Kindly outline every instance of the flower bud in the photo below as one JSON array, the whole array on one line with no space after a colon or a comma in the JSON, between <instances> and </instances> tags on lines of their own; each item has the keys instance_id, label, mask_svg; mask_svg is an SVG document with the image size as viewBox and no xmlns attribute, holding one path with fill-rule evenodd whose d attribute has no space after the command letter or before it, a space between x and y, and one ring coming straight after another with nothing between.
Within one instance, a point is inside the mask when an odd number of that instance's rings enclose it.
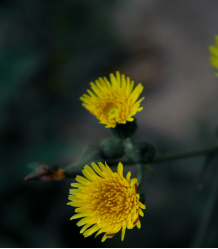
<instances>
[{"instance_id":1,"label":"flower bud","mask_svg":"<svg viewBox=\"0 0 218 249\"><path fill-rule=\"evenodd\" d=\"M121 157L122 157L123 153L124 153L124 149L123 142L121 139L114 137L108 137L100 142L100 148L102 152L105 157L105 158L110 159L115 159Z\"/></svg>"},{"instance_id":2,"label":"flower bud","mask_svg":"<svg viewBox=\"0 0 218 249\"><path fill-rule=\"evenodd\" d=\"M129 160L135 163L147 163L151 161L154 157L155 155L155 151L154 146L148 143L142 142L144 143L138 143L131 146L125 146L125 148L124 150L126 155Z\"/></svg>"},{"instance_id":3,"label":"flower bud","mask_svg":"<svg viewBox=\"0 0 218 249\"><path fill-rule=\"evenodd\" d=\"M111 131L113 135L114 136L120 139L125 139L133 135L135 132L138 126L137 125L135 117L134 120L135 121L129 122L127 120L126 124L117 124L115 128L110 128Z\"/></svg>"}]
</instances>

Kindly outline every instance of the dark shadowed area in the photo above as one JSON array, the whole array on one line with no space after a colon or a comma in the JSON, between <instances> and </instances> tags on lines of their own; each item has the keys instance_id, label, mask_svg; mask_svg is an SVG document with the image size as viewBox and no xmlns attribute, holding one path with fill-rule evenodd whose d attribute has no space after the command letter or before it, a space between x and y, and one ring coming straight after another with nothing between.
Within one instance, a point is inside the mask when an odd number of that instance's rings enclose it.
<instances>
[{"instance_id":1,"label":"dark shadowed area","mask_svg":"<svg viewBox=\"0 0 218 249\"><path fill-rule=\"evenodd\" d=\"M153 173L145 172L143 183L146 194L146 205L145 216L141 219L142 229L127 230L124 242L120 240L120 233L102 243L101 236L84 238L76 224L76 220L69 221L75 210L67 204L70 185L75 180L69 178L49 183L34 181L24 181L24 177L32 170L26 166L31 162L40 162L65 167L75 161L83 147L87 145L98 145L101 140L112 133L82 106L79 98L89 87L89 82L118 71L128 76L137 83L142 83L144 87L142 105L145 109L136 115L137 121L139 127L134 136L135 141L140 142L147 141L155 146L157 153L186 151L216 145L218 140L213 136L218 123L218 78L214 75L216 70L210 66L208 45L214 44L214 38L218 31L218 2L214 0L207 1L203 0L103 0L55 0L1 0L0 5L0 156L0 247L192 247L218 247L218 212L218 200L211 200L213 186L217 172L218 160L210 162L210 169L204 177L205 181L201 190L197 188L203 168L204 157L201 156L151 165ZM208 205L213 202L208 225L204 226L204 219ZM125 173L130 169L134 178L137 172L134 166L126 166ZM203 236L199 236L203 230Z\"/></svg>"}]
</instances>

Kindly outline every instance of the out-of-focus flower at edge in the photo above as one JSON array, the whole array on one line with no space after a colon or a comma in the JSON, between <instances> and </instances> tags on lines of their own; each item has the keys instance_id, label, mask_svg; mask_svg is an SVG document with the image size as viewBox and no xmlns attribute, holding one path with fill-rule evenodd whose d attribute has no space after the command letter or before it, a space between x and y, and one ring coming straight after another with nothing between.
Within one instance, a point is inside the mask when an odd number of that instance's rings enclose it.
<instances>
[{"instance_id":1,"label":"out-of-focus flower at edge","mask_svg":"<svg viewBox=\"0 0 218 249\"><path fill-rule=\"evenodd\" d=\"M77 214L71 217L71 219L83 218L76 224L83 227L79 233L83 233L84 237L87 237L98 231L95 237L102 233L105 233L102 239L103 243L107 238L111 238L122 229L121 236L122 241L124 238L126 228L131 229L136 225L139 229L141 226L139 215L144 216L142 209L147 208L139 200L140 196L137 193L137 189L138 183L136 178L130 180L131 172L128 173L125 179L123 176L123 167L122 163L118 163L117 172L113 172L105 161L105 165L102 163L98 163L99 167L94 163L91 164L96 173L87 164L82 171L85 177L77 176L76 179L79 183L72 183L71 186L78 189L70 189L69 201L68 205L76 207L75 211Z\"/></svg>"},{"instance_id":2,"label":"out-of-focus flower at edge","mask_svg":"<svg viewBox=\"0 0 218 249\"><path fill-rule=\"evenodd\" d=\"M60 169L56 166L48 166L47 164L43 164L35 162L34 163L30 163L28 166L33 169L35 170L32 172L27 176L26 176L24 180L38 180L42 181L47 182L58 180L65 178L65 175L62 169Z\"/></svg>"},{"instance_id":3,"label":"out-of-focus flower at edge","mask_svg":"<svg viewBox=\"0 0 218 249\"><path fill-rule=\"evenodd\" d=\"M90 95L84 94L80 99L85 103L81 104L100 120L100 123L105 124L107 128L114 128L117 123L124 124L128 121L132 121L134 120L133 116L144 108L139 106L141 102L144 98L139 99L141 100L136 101L143 90L143 86L139 83L133 91L134 84L134 80L130 82L130 77L125 78L123 73L120 77L120 72L116 72L116 77L112 74L110 74L110 83L106 77L97 79L94 84L92 81L90 84L93 91L87 90Z\"/></svg>"},{"instance_id":4,"label":"out-of-focus flower at edge","mask_svg":"<svg viewBox=\"0 0 218 249\"><path fill-rule=\"evenodd\" d=\"M209 46L209 49L211 53L213 56L210 57L211 65L217 68L218 68L218 35L216 35L215 38L215 43L217 43L213 46ZM216 76L218 76L218 73L216 73Z\"/></svg>"}]
</instances>

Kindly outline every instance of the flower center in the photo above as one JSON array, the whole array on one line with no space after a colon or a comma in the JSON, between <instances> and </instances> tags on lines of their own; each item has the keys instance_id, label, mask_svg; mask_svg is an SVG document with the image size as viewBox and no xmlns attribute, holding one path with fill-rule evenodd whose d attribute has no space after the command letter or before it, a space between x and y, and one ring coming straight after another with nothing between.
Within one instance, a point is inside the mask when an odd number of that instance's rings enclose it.
<instances>
[{"instance_id":1,"label":"flower center","mask_svg":"<svg viewBox=\"0 0 218 249\"><path fill-rule=\"evenodd\" d=\"M116 114L118 110L117 108L112 108L108 111L107 115L108 117L112 117L113 115L113 117L117 115Z\"/></svg>"},{"instance_id":2,"label":"flower center","mask_svg":"<svg viewBox=\"0 0 218 249\"><path fill-rule=\"evenodd\" d=\"M118 111L117 105L113 103L107 103L105 107L104 106L103 111L104 115L108 117L109 118L113 118L117 115Z\"/></svg>"},{"instance_id":3,"label":"flower center","mask_svg":"<svg viewBox=\"0 0 218 249\"><path fill-rule=\"evenodd\" d=\"M96 187L94 197L95 201L93 203L95 207L98 222L101 227L111 226L115 228L115 227L119 228L124 222L126 224L131 219L133 223L137 216L137 210L139 207L138 199L135 194L129 192L129 187L125 185L123 180L117 182L113 181L110 182L104 181L98 187L98 191Z\"/></svg>"}]
</instances>

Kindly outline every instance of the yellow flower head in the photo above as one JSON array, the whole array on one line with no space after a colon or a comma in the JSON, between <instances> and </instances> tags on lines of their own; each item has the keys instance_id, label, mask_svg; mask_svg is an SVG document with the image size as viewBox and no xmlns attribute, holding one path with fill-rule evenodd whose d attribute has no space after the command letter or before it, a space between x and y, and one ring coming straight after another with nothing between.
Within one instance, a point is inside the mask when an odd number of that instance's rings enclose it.
<instances>
[{"instance_id":1,"label":"yellow flower head","mask_svg":"<svg viewBox=\"0 0 218 249\"><path fill-rule=\"evenodd\" d=\"M211 65L217 68L218 68L218 35L216 35L215 40L216 45L212 46L209 47L210 51L213 56L210 57ZM218 76L218 73L215 75Z\"/></svg>"},{"instance_id":2,"label":"yellow flower head","mask_svg":"<svg viewBox=\"0 0 218 249\"><path fill-rule=\"evenodd\" d=\"M124 124L128 121L132 121L134 120L133 116L144 108L140 106L140 102L145 98L142 98L136 102L144 87L139 83L133 91L134 84L133 80L130 84L130 77L125 78L125 75L120 76L120 72L116 72L116 77L112 74L110 74L110 83L106 77L97 79L95 85L92 81L90 84L93 91L87 90L90 95L84 94L80 99L85 103L81 104L100 120L100 123L105 124L106 128L115 127L117 123Z\"/></svg>"},{"instance_id":3,"label":"yellow flower head","mask_svg":"<svg viewBox=\"0 0 218 249\"><path fill-rule=\"evenodd\" d=\"M145 206L139 200L140 196L136 193L138 184L136 177L130 180L131 172L128 173L125 179L123 176L123 167L122 162L118 164L117 172L114 173L107 165L100 162L98 167L95 163L91 163L95 173L87 164L82 172L87 179L81 176L77 176L76 179L79 183L72 183L71 186L78 189L70 189L69 201L68 205L76 207L75 212L78 213L70 218L72 219L83 218L76 224L83 227L79 233L83 233L84 237L87 237L98 231L95 237L102 233L105 233L102 239L102 243L108 238L112 238L122 228L121 239L122 241L124 238L126 228L131 229L136 225L139 229L141 227L139 215L144 216L141 208L145 210Z\"/></svg>"}]
</instances>

